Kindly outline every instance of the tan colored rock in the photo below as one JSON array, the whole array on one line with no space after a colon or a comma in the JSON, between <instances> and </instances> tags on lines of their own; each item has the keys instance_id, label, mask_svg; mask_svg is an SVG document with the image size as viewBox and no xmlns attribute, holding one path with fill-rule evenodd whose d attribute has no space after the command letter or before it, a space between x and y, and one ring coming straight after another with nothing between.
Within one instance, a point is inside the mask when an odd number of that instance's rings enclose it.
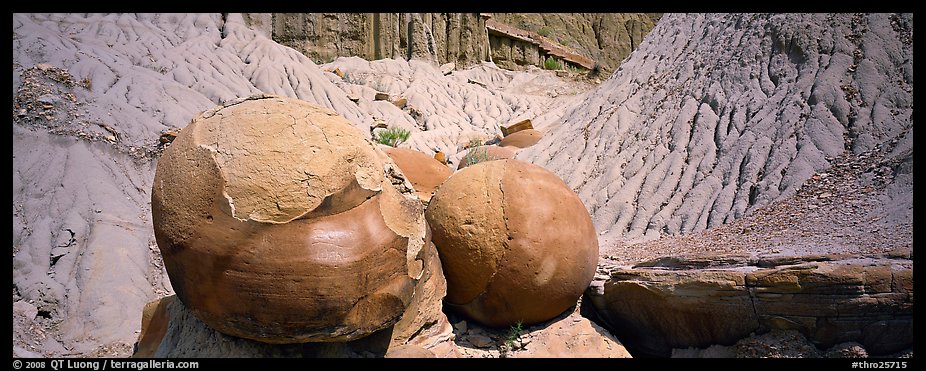
<instances>
[{"instance_id":1,"label":"tan colored rock","mask_svg":"<svg viewBox=\"0 0 926 371\"><path fill-rule=\"evenodd\" d=\"M412 184L420 199L425 203L429 202L433 194L440 184L444 182L450 176L452 172L447 166L421 152L415 150L402 148L396 148L385 146L384 150L402 171Z\"/></svg>"},{"instance_id":2,"label":"tan colored rock","mask_svg":"<svg viewBox=\"0 0 926 371\"><path fill-rule=\"evenodd\" d=\"M715 257L716 264L708 264L700 257L664 259L643 263L631 268L610 268L609 278L602 284L594 282L586 297L611 330L622 335L626 346L643 354L668 356L672 349L703 348L716 344L730 345L752 333L770 330L795 330L823 349L845 342L858 342L872 355L887 355L912 346L912 293L903 282L912 275L912 261L886 257L850 258L835 256L787 257L750 259L743 257Z\"/></svg>"},{"instance_id":3,"label":"tan colored rock","mask_svg":"<svg viewBox=\"0 0 926 371\"><path fill-rule=\"evenodd\" d=\"M370 127L371 132L372 132L376 129L384 129L388 128L388 124L385 120L381 119L374 119L374 120Z\"/></svg>"},{"instance_id":4,"label":"tan colored rock","mask_svg":"<svg viewBox=\"0 0 926 371\"><path fill-rule=\"evenodd\" d=\"M385 354L384 358L436 358L435 354L429 350L426 349L419 346L411 345L403 345L390 350Z\"/></svg>"},{"instance_id":5,"label":"tan colored rock","mask_svg":"<svg viewBox=\"0 0 926 371\"><path fill-rule=\"evenodd\" d=\"M529 129L533 129L532 123L530 119L526 119L510 124L506 126L500 126L503 136L507 136L516 132L523 130Z\"/></svg>"},{"instance_id":6,"label":"tan colored rock","mask_svg":"<svg viewBox=\"0 0 926 371\"><path fill-rule=\"evenodd\" d=\"M509 326L520 320L527 325L548 320L560 314L575 303L594 275L598 257L598 241L588 211L572 190L555 175L540 167L515 160L506 159L481 163L457 172L441 185L427 209L426 216L433 233L433 240L439 251L448 285L447 304L455 310L481 323L491 326Z\"/></svg>"},{"instance_id":7,"label":"tan colored rock","mask_svg":"<svg viewBox=\"0 0 926 371\"><path fill-rule=\"evenodd\" d=\"M161 343L167 331L169 320L167 313L167 307L178 298L174 294L148 303L143 310L141 328L135 352L132 357L147 358L154 357L158 347Z\"/></svg>"},{"instance_id":8,"label":"tan colored rock","mask_svg":"<svg viewBox=\"0 0 926 371\"><path fill-rule=\"evenodd\" d=\"M521 337L520 342L525 345L523 350L511 352L510 357L517 358L631 358L630 354L618 339L608 331L580 315L577 309L568 316L544 326L539 326L535 329L531 328Z\"/></svg>"},{"instance_id":9,"label":"tan colored rock","mask_svg":"<svg viewBox=\"0 0 926 371\"><path fill-rule=\"evenodd\" d=\"M452 73L456 68L456 64L451 62L449 63L442 64L439 68L439 72L440 71L442 75L448 75Z\"/></svg>"},{"instance_id":10,"label":"tan colored rock","mask_svg":"<svg viewBox=\"0 0 926 371\"><path fill-rule=\"evenodd\" d=\"M543 132L535 129L524 129L508 135L501 139L499 146L506 147L510 147L520 149L532 146L538 142L543 136Z\"/></svg>"},{"instance_id":11,"label":"tan colored rock","mask_svg":"<svg viewBox=\"0 0 926 371\"><path fill-rule=\"evenodd\" d=\"M325 72L329 72L334 74L343 79L345 74L338 68L336 68L332 70L325 70Z\"/></svg>"},{"instance_id":12,"label":"tan colored rock","mask_svg":"<svg viewBox=\"0 0 926 371\"><path fill-rule=\"evenodd\" d=\"M445 165L447 165L447 160L446 156L443 152L439 151L434 154L433 158L439 162Z\"/></svg>"},{"instance_id":13,"label":"tan colored rock","mask_svg":"<svg viewBox=\"0 0 926 371\"><path fill-rule=\"evenodd\" d=\"M515 155L515 151L511 148L492 145L484 145L471 148L461 160L457 167L457 171L467 167L481 162L505 159L512 159Z\"/></svg>"},{"instance_id":14,"label":"tan colored rock","mask_svg":"<svg viewBox=\"0 0 926 371\"><path fill-rule=\"evenodd\" d=\"M399 97L391 101L393 104L400 109L405 108L408 102L407 98L403 97Z\"/></svg>"},{"instance_id":15,"label":"tan colored rock","mask_svg":"<svg viewBox=\"0 0 926 371\"><path fill-rule=\"evenodd\" d=\"M394 163L337 113L299 100L269 96L257 96L239 100L202 113L187 126L159 160L152 192L152 211L155 234L172 285L180 300L202 321L225 334L272 343L293 343L311 341L342 341L360 338L395 324L409 305L424 268L426 227L421 206Z\"/></svg>"}]
</instances>

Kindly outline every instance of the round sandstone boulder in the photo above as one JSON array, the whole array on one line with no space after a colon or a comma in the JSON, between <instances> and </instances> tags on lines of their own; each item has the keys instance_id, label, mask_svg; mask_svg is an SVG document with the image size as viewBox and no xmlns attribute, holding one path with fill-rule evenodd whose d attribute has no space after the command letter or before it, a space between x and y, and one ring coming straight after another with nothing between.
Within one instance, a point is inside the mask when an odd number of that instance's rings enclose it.
<instances>
[{"instance_id":1,"label":"round sandstone boulder","mask_svg":"<svg viewBox=\"0 0 926 371\"><path fill-rule=\"evenodd\" d=\"M204 323L225 334L271 343L349 341L395 324L409 304L423 270L422 250L428 247L422 207L410 186L389 158L337 113L300 100L256 95L204 112L183 129L158 162L151 199L155 235L173 288L182 302Z\"/></svg>"},{"instance_id":2,"label":"round sandstone boulder","mask_svg":"<svg viewBox=\"0 0 926 371\"><path fill-rule=\"evenodd\" d=\"M445 165L436 159L421 152L416 150L383 146L386 154L391 158L412 184L420 199L426 203L429 202L436 188L451 175L452 171Z\"/></svg>"},{"instance_id":3,"label":"round sandstone boulder","mask_svg":"<svg viewBox=\"0 0 926 371\"><path fill-rule=\"evenodd\" d=\"M596 270L598 257L598 241L589 213L578 197L560 178L541 167L516 160L507 159L476 164L455 173L439 188L425 213L432 232L432 240L438 249L448 286L446 303L463 314L485 325L503 327L521 321L525 324L534 324L554 318L573 305L589 285Z\"/></svg>"},{"instance_id":4,"label":"round sandstone boulder","mask_svg":"<svg viewBox=\"0 0 926 371\"><path fill-rule=\"evenodd\" d=\"M501 147L494 145L481 145L470 149L459 162L457 170L482 162L503 159L509 159L514 157L516 153L514 149L507 147Z\"/></svg>"},{"instance_id":5,"label":"round sandstone boulder","mask_svg":"<svg viewBox=\"0 0 926 371\"><path fill-rule=\"evenodd\" d=\"M538 142L543 136L543 132L535 129L525 129L508 135L501 139L499 146L506 147L511 147L521 149L532 146Z\"/></svg>"}]
</instances>

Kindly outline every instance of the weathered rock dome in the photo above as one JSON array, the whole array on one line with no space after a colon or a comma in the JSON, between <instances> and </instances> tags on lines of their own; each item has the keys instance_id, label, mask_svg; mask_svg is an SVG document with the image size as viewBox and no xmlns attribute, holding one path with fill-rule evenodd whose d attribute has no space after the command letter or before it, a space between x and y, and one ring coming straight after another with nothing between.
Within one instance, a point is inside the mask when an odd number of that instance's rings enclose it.
<instances>
[{"instance_id":1,"label":"weathered rock dome","mask_svg":"<svg viewBox=\"0 0 926 371\"><path fill-rule=\"evenodd\" d=\"M423 270L422 255L427 246L423 208L393 162L337 113L300 100L270 96L245 98L205 112L184 128L158 162L151 198L155 234L172 285L181 301L209 326L230 335L272 343L354 340L396 323L409 304Z\"/></svg>"},{"instance_id":2,"label":"weathered rock dome","mask_svg":"<svg viewBox=\"0 0 926 371\"><path fill-rule=\"evenodd\" d=\"M475 164L457 172L441 185L428 207L426 217L432 231L432 239L439 252L448 286L447 304L474 320L490 326L507 326L522 320L525 325L550 320L572 306L588 286L596 270L598 255L598 241L589 213L574 192L552 173L538 166L510 159Z\"/></svg>"}]
</instances>

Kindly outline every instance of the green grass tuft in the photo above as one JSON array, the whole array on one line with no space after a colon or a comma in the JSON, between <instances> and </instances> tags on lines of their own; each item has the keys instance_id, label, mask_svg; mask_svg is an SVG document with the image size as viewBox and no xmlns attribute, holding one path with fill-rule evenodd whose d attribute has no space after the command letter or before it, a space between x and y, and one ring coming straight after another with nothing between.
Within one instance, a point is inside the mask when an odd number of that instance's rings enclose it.
<instances>
[{"instance_id":1,"label":"green grass tuft","mask_svg":"<svg viewBox=\"0 0 926 371\"><path fill-rule=\"evenodd\" d=\"M501 350L500 357L503 358L507 358L509 352L514 351L514 343L519 337L522 330L522 321L520 320L514 325L510 326L504 345Z\"/></svg>"},{"instance_id":2,"label":"green grass tuft","mask_svg":"<svg viewBox=\"0 0 926 371\"><path fill-rule=\"evenodd\" d=\"M390 146L395 147L404 142L408 139L411 133L410 131L405 129L399 128L388 128L379 132L375 139L378 143Z\"/></svg>"},{"instance_id":3,"label":"green grass tuft","mask_svg":"<svg viewBox=\"0 0 926 371\"><path fill-rule=\"evenodd\" d=\"M562 61L551 56L544 61L544 69L551 70L558 70L562 69Z\"/></svg>"},{"instance_id":4,"label":"green grass tuft","mask_svg":"<svg viewBox=\"0 0 926 371\"><path fill-rule=\"evenodd\" d=\"M487 161L494 160L498 159L498 158L489 154L486 148L473 148L464 156L461 167L465 167Z\"/></svg>"},{"instance_id":5,"label":"green grass tuft","mask_svg":"<svg viewBox=\"0 0 926 371\"><path fill-rule=\"evenodd\" d=\"M539 29L537 33L542 36L545 37L550 37L551 33L552 35L552 31L549 27L545 26Z\"/></svg>"}]
</instances>

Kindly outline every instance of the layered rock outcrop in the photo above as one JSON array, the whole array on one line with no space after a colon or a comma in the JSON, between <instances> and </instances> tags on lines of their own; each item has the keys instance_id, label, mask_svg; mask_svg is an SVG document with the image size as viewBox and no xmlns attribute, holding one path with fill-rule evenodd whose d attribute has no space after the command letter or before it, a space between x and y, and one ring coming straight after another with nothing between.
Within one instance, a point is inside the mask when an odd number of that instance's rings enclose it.
<instances>
[{"instance_id":1,"label":"layered rock outcrop","mask_svg":"<svg viewBox=\"0 0 926 371\"><path fill-rule=\"evenodd\" d=\"M392 161L338 113L296 99L254 95L202 113L184 128L159 160L151 197L154 232L172 284L180 300L202 321L225 334L272 343L355 340L397 323L410 303L425 269L424 256L430 253L422 207L409 184Z\"/></svg>"},{"instance_id":2,"label":"layered rock outcrop","mask_svg":"<svg viewBox=\"0 0 926 371\"><path fill-rule=\"evenodd\" d=\"M539 34L571 48L597 62L601 68L601 76L606 77L618 68L623 60L642 43L645 36L657 23L661 15L653 13L493 13L494 20ZM508 50L509 60L512 53L517 51Z\"/></svg>"},{"instance_id":3,"label":"layered rock outcrop","mask_svg":"<svg viewBox=\"0 0 926 371\"><path fill-rule=\"evenodd\" d=\"M855 258L843 256L774 257L754 259L734 257L665 258L639 264L631 268L611 267L591 285L587 297L600 317L613 332L618 333L631 351L646 355L669 356L674 348L704 348L714 344L731 345L753 333L762 333L771 330L797 330L821 350L852 340L862 344L870 355L886 355L908 348L913 345L913 309L912 260L907 256Z\"/></svg>"},{"instance_id":4,"label":"layered rock outcrop","mask_svg":"<svg viewBox=\"0 0 926 371\"><path fill-rule=\"evenodd\" d=\"M357 56L369 60L389 58L418 59L441 64L454 63L461 68L477 64L488 59L488 40L485 30L485 19L476 13L273 13L272 18L272 33L274 41L298 50L318 63L329 62L340 56Z\"/></svg>"},{"instance_id":5,"label":"layered rock outcrop","mask_svg":"<svg viewBox=\"0 0 926 371\"><path fill-rule=\"evenodd\" d=\"M532 324L552 319L574 304L594 275L598 252L597 238L586 209L572 191L559 179L547 170L519 161L507 159L476 164L455 173L439 188L426 211L426 217L433 232L433 240L438 249L448 284L447 305L484 325L503 327L517 323Z\"/></svg>"}]
</instances>

